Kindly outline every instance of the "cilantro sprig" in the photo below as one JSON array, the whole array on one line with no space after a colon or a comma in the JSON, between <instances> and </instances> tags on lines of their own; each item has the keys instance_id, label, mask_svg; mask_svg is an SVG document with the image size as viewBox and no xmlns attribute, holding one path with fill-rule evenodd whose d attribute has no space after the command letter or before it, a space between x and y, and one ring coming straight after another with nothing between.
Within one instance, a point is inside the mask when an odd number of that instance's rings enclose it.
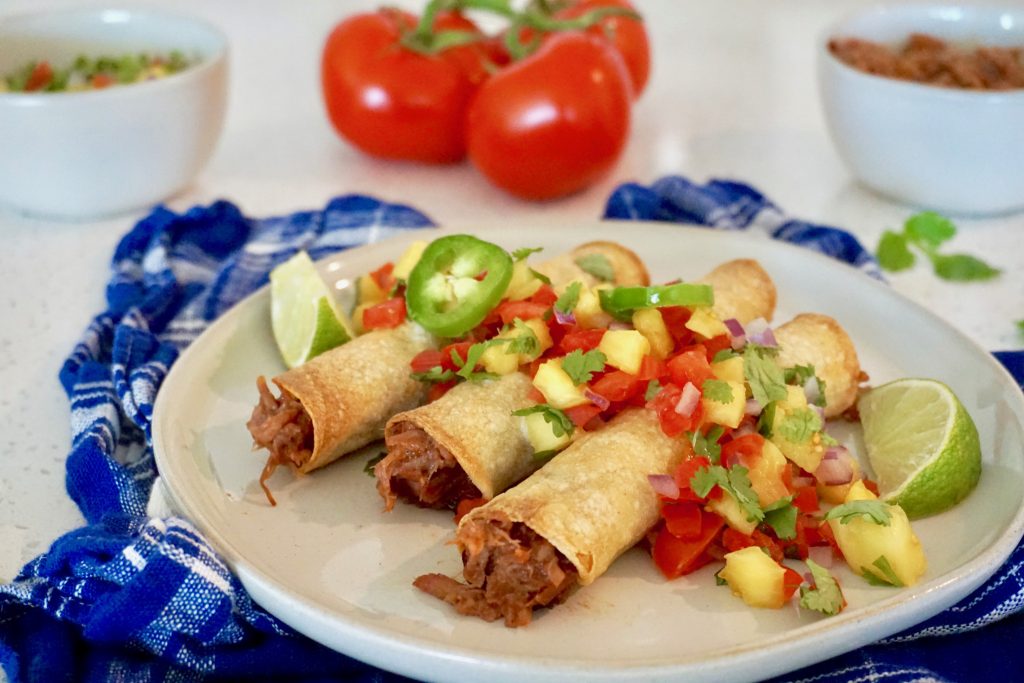
<instances>
[{"instance_id":1,"label":"cilantro sprig","mask_svg":"<svg viewBox=\"0 0 1024 683\"><path fill-rule=\"evenodd\" d=\"M696 495L702 498L706 497L716 485L734 498L740 507L746 514L749 521L762 522L766 513L760 507L757 496L752 487L748 474L747 468L737 465L730 468L726 468L719 465L712 465L698 469L690 481L691 488Z\"/></svg>"},{"instance_id":2,"label":"cilantro sprig","mask_svg":"<svg viewBox=\"0 0 1024 683\"><path fill-rule=\"evenodd\" d=\"M810 440L815 433L820 432L823 426L822 420L818 412L808 407L786 413L774 430L779 436L793 443L804 443Z\"/></svg>"},{"instance_id":3,"label":"cilantro sprig","mask_svg":"<svg viewBox=\"0 0 1024 683\"><path fill-rule=\"evenodd\" d=\"M723 380L715 379L706 379L702 385L702 396L706 399L719 403L728 404L733 401L733 390L729 383Z\"/></svg>"},{"instance_id":4,"label":"cilantro sprig","mask_svg":"<svg viewBox=\"0 0 1024 683\"><path fill-rule=\"evenodd\" d=\"M511 255L514 261L520 261L524 260L533 254L543 251L542 247L527 248L529 247L514 250Z\"/></svg>"},{"instance_id":5,"label":"cilantro sprig","mask_svg":"<svg viewBox=\"0 0 1024 683\"><path fill-rule=\"evenodd\" d=\"M591 381L594 372L600 372L604 370L607 359L604 353L596 349L584 352L580 349L576 349L562 358L562 369L572 380L578 386Z\"/></svg>"},{"instance_id":6,"label":"cilantro sprig","mask_svg":"<svg viewBox=\"0 0 1024 683\"><path fill-rule=\"evenodd\" d=\"M877 524L889 527L891 516L888 505L880 500L857 500L841 504L829 510L823 518L827 520L839 519L841 524L847 524L856 517L865 517Z\"/></svg>"},{"instance_id":7,"label":"cilantro sprig","mask_svg":"<svg viewBox=\"0 0 1024 683\"><path fill-rule=\"evenodd\" d=\"M819 612L828 616L833 616L839 613L845 605L845 600L838 583L829 571L808 558L805 562L811 573L813 581L813 587L801 586L799 604L803 608Z\"/></svg>"},{"instance_id":8,"label":"cilantro sprig","mask_svg":"<svg viewBox=\"0 0 1024 683\"><path fill-rule=\"evenodd\" d=\"M891 272L897 272L912 268L917 259L912 246L931 261L935 274L945 280L962 282L988 280L999 275L1001 270L976 257L966 254L939 254L939 247L956 235L956 228L952 221L934 212L923 212L912 216L904 223L902 232L885 231L881 237L876 252L880 267Z\"/></svg>"},{"instance_id":9,"label":"cilantro sprig","mask_svg":"<svg viewBox=\"0 0 1024 683\"><path fill-rule=\"evenodd\" d=\"M566 287L564 291L554 303L554 308L564 314L568 314L574 309L578 302L581 290L582 283L578 281L574 281Z\"/></svg>"},{"instance_id":10,"label":"cilantro sprig","mask_svg":"<svg viewBox=\"0 0 1024 683\"><path fill-rule=\"evenodd\" d=\"M773 401L782 400L788 396L787 392L784 372L773 357L778 352L774 349L770 349L753 344L747 344L743 353L745 378L750 386L753 397L761 406L766 406Z\"/></svg>"},{"instance_id":11,"label":"cilantro sprig","mask_svg":"<svg viewBox=\"0 0 1024 683\"><path fill-rule=\"evenodd\" d=\"M574 261L583 271L604 282L612 282L615 278L614 268L609 260L605 255L598 253L591 253L579 257Z\"/></svg>"}]
</instances>

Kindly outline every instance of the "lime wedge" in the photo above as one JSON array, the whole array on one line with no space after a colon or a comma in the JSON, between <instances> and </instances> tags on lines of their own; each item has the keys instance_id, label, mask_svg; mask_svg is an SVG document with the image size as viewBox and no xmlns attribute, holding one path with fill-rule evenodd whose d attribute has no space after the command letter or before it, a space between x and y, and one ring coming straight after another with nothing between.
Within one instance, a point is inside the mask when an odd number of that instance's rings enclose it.
<instances>
[{"instance_id":1,"label":"lime wedge","mask_svg":"<svg viewBox=\"0 0 1024 683\"><path fill-rule=\"evenodd\" d=\"M307 253L303 251L273 269L270 274L271 292L271 313L273 334L285 364L290 368L300 365L323 352L349 341L353 336L347 316L337 307L332 294L319 274Z\"/></svg>"},{"instance_id":2,"label":"lime wedge","mask_svg":"<svg viewBox=\"0 0 1024 683\"><path fill-rule=\"evenodd\" d=\"M950 388L941 382L925 379L901 379L876 388L864 394L858 401L868 458L876 476L881 496L887 502L900 505L912 519L942 512L960 502L975 488L981 474L981 452L977 429L972 419Z\"/></svg>"}]
</instances>

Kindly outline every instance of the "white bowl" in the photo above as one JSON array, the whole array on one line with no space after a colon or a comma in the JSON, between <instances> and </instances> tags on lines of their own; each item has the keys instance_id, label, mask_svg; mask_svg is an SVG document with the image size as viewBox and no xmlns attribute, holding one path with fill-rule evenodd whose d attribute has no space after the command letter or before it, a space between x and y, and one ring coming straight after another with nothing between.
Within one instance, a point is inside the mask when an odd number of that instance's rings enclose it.
<instances>
[{"instance_id":1,"label":"white bowl","mask_svg":"<svg viewBox=\"0 0 1024 683\"><path fill-rule=\"evenodd\" d=\"M48 60L56 66L70 63L80 54L95 57L140 52L163 55L175 49L200 62L179 73L153 81L82 92L30 93L0 93L0 203L30 214L68 218L89 218L141 209L160 202L186 187L211 156L224 120L227 84L227 40L219 30L203 21L147 8L57 10L0 18L0 74L8 74L34 60Z\"/></svg>"},{"instance_id":2,"label":"white bowl","mask_svg":"<svg viewBox=\"0 0 1024 683\"><path fill-rule=\"evenodd\" d=\"M829 37L855 37L891 44L901 43L912 32L929 33L950 41L1001 46L1024 45L1024 8L997 8L920 5L877 7L856 14L830 28L819 43L819 84L830 133L843 160L863 184L885 195L916 206L951 214L993 214L1024 208L1024 90L980 92L925 85L868 74L844 64L827 50Z\"/></svg>"}]
</instances>

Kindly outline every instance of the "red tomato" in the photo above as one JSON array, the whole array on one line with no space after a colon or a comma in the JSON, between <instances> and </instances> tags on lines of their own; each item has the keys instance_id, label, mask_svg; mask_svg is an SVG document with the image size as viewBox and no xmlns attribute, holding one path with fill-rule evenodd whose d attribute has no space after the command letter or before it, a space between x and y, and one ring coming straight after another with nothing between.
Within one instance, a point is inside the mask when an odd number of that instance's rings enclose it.
<instances>
[{"instance_id":1,"label":"red tomato","mask_svg":"<svg viewBox=\"0 0 1024 683\"><path fill-rule=\"evenodd\" d=\"M663 387L651 400L647 402L647 406L655 410L658 416L662 430L668 437L675 437L686 431L691 431L701 424L703 413L702 403L698 401L696 407L689 416L680 415L675 409L682 394L682 389L673 383Z\"/></svg>"},{"instance_id":2,"label":"red tomato","mask_svg":"<svg viewBox=\"0 0 1024 683\"><path fill-rule=\"evenodd\" d=\"M594 418L601 413L601 408L592 404L586 404L569 408L564 410L565 414L571 419L576 427L583 428ZM542 396L541 402L545 401Z\"/></svg>"},{"instance_id":3,"label":"red tomato","mask_svg":"<svg viewBox=\"0 0 1024 683\"><path fill-rule=\"evenodd\" d=\"M448 391L455 386L456 382L450 381L451 382L435 383L430 386L427 397L428 402L432 402L442 397Z\"/></svg>"},{"instance_id":4,"label":"red tomato","mask_svg":"<svg viewBox=\"0 0 1024 683\"><path fill-rule=\"evenodd\" d=\"M394 269L394 263L388 262L383 265L378 269L369 274L379 288L386 293L391 290L396 280L392 274Z\"/></svg>"},{"instance_id":5,"label":"red tomato","mask_svg":"<svg viewBox=\"0 0 1024 683\"><path fill-rule=\"evenodd\" d=\"M820 509L820 505L815 487L811 486L797 487L793 501L793 505L801 512L809 514L815 513Z\"/></svg>"},{"instance_id":6,"label":"red tomato","mask_svg":"<svg viewBox=\"0 0 1024 683\"><path fill-rule=\"evenodd\" d=\"M413 373L418 373L427 372L433 368L439 366L444 367L444 363L446 356L439 350L428 349L421 352L414 357L410 363L410 368Z\"/></svg>"},{"instance_id":7,"label":"red tomato","mask_svg":"<svg viewBox=\"0 0 1024 683\"><path fill-rule=\"evenodd\" d=\"M517 301L506 301L502 303L495 309L494 314L498 316L503 324L510 324L517 318L525 321L534 318L539 318L549 311L552 306L525 300Z\"/></svg>"},{"instance_id":8,"label":"red tomato","mask_svg":"<svg viewBox=\"0 0 1024 683\"><path fill-rule=\"evenodd\" d=\"M401 297L396 297L370 307L363 311L363 329L368 330L396 327L406 320L406 310L405 299Z\"/></svg>"},{"instance_id":9,"label":"red tomato","mask_svg":"<svg viewBox=\"0 0 1024 683\"><path fill-rule=\"evenodd\" d=\"M535 303L543 304L550 307L556 302L559 297L551 285L544 283L535 293L528 298L528 301Z\"/></svg>"},{"instance_id":10,"label":"red tomato","mask_svg":"<svg viewBox=\"0 0 1024 683\"><path fill-rule=\"evenodd\" d=\"M708 361L712 361L717 353L726 349L731 348L731 341L728 335L719 335L703 342L703 346L705 347Z\"/></svg>"},{"instance_id":11,"label":"red tomato","mask_svg":"<svg viewBox=\"0 0 1024 683\"><path fill-rule=\"evenodd\" d=\"M445 369L457 370L459 366L456 365L452 356L452 352L459 356L460 360L464 363L468 356L468 349L474 344L470 340L463 342L457 342L447 345L441 351L442 357L442 367Z\"/></svg>"},{"instance_id":12,"label":"red tomato","mask_svg":"<svg viewBox=\"0 0 1024 683\"><path fill-rule=\"evenodd\" d=\"M729 527L722 535L722 542L727 551L731 552L751 546L756 546L766 550L771 557L777 562L781 562L784 558L784 553L778 541L759 530L755 529L750 535L744 534Z\"/></svg>"},{"instance_id":13,"label":"red tomato","mask_svg":"<svg viewBox=\"0 0 1024 683\"><path fill-rule=\"evenodd\" d=\"M579 329L566 333L559 345L560 349L566 354L570 353L575 350L579 349L585 352L597 348L606 330L600 328L596 329Z\"/></svg>"},{"instance_id":14,"label":"red tomato","mask_svg":"<svg viewBox=\"0 0 1024 683\"><path fill-rule=\"evenodd\" d=\"M660 308L659 310L671 336L676 343L676 348L683 347L691 343L694 336L693 332L684 326L691 316L691 311L685 307L677 306Z\"/></svg>"},{"instance_id":15,"label":"red tomato","mask_svg":"<svg viewBox=\"0 0 1024 683\"><path fill-rule=\"evenodd\" d=\"M674 383L684 387L687 382L691 383L698 389L702 389L704 381L713 377L713 373L707 359L706 352L703 346L697 345L669 359L667 364L669 375Z\"/></svg>"},{"instance_id":16,"label":"red tomato","mask_svg":"<svg viewBox=\"0 0 1024 683\"><path fill-rule=\"evenodd\" d=\"M501 70L481 86L469 109L467 121L468 152L473 164L496 185L522 198L549 199L570 194L592 184L612 167L624 149L630 125L632 88L622 57L603 39L583 32L553 34L534 54Z\"/></svg>"},{"instance_id":17,"label":"red tomato","mask_svg":"<svg viewBox=\"0 0 1024 683\"><path fill-rule=\"evenodd\" d=\"M784 567L785 571L783 579L783 593L784 601L789 601L803 582L802 576L791 568Z\"/></svg>"},{"instance_id":18,"label":"red tomato","mask_svg":"<svg viewBox=\"0 0 1024 683\"><path fill-rule=\"evenodd\" d=\"M670 503L662 506L661 515L665 522L665 528L672 534L683 541L694 541L700 537L702 528L702 511L700 505L695 502L686 501L678 503Z\"/></svg>"},{"instance_id":19,"label":"red tomato","mask_svg":"<svg viewBox=\"0 0 1024 683\"><path fill-rule=\"evenodd\" d=\"M610 16L603 19L589 29L590 32L610 40L622 57L630 74L634 97L638 97L644 90L648 80L650 69L650 45L643 21L623 16ZM620 7L633 10L633 5L626 0L583 0L555 14L557 18L575 18L595 9L606 7Z\"/></svg>"},{"instance_id":20,"label":"red tomato","mask_svg":"<svg viewBox=\"0 0 1024 683\"><path fill-rule=\"evenodd\" d=\"M647 380L658 379L667 373L667 365L664 361L649 355L645 355L642 360L641 366L636 375L637 379Z\"/></svg>"},{"instance_id":21,"label":"red tomato","mask_svg":"<svg viewBox=\"0 0 1024 683\"><path fill-rule=\"evenodd\" d=\"M710 562L712 558L706 551L724 525L724 520L716 514L701 510L701 528L698 537L692 541L685 541L676 537L664 527L658 531L652 553L656 565L668 579L674 579L691 572Z\"/></svg>"},{"instance_id":22,"label":"red tomato","mask_svg":"<svg viewBox=\"0 0 1024 683\"><path fill-rule=\"evenodd\" d=\"M53 78L53 72L52 68L48 62L43 61L36 64L26 81L24 89L27 92L37 91L42 90L50 84Z\"/></svg>"},{"instance_id":23,"label":"red tomato","mask_svg":"<svg viewBox=\"0 0 1024 683\"><path fill-rule=\"evenodd\" d=\"M647 381L639 379L635 376L619 370L615 370L606 374L590 386L591 390L612 401L626 401L646 389Z\"/></svg>"},{"instance_id":24,"label":"red tomato","mask_svg":"<svg viewBox=\"0 0 1024 683\"><path fill-rule=\"evenodd\" d=\"M692 491L690 481L697 471L710 465L710 460L704 456L696 456L687 459L680 463L674 474L674 478L677 485L680 489L680 499L704 500L698 497ZM688 497L683 495L689 493Z\"/></svg>"},{"instance_id":25,"label":"red tomato","mask_svg":"<svg viewBox=\"0 0 1024 683\"><path fill-rule=\"evenodd\" d=\"M354 15L337 25L327 39L322 56L321 81L328 116L339 134L362 151L375 156L433 163L448 163L461 160L465 155L464 121L467 108L479 84L479 65L467 68L464 48L448 50L438 54L422 54L399 45L400 38L415 26L417 18L395 9L382 9L377 12ZM438 19L434 26L443 26L445 20Z\"/></svg>"},{"instance_id":26,"label":"red tomato","mask_svg":"<svg viewBox=\"0 0 1024 683\"><path fill-rule=\"evenodd\" d=\"M757 433L750 433L735 438L721 445L721 461L728 466L739 463L749 469L755 466L762 453L765 440L763 436Z\"/></svg>"}]
</instances>

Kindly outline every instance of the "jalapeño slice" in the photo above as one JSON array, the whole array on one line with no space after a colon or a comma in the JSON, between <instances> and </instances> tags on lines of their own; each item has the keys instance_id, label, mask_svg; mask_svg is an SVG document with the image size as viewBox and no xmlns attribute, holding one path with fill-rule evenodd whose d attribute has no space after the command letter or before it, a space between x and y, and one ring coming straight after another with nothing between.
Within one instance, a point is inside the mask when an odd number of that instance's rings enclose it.
<instances>
[{"instance_id":1,"label":"jalape\u00f1o slice","mask_svg":"<svg viewBox=\"0 0 1024 683\"><path fill-rule=\"evenodd\" d=\"M456 337L471 330L480 323L504 295L513 274L513 260L505 250L498 246L471 236L459 234L438 238L428 245L410 274L407 282L406 299L409 317L431 333L441 337Z\"/></svg>"},{"instance_id":2,"label":"jalape\u00f1o slice","mask_svg":"<svg viewBox=\"0 0 1024 683\"><path fill-rule=\"evenodd\" d=\"M714 302L713 290L710 285L690 283L677 283L667 285L618 287L599 291L601 305L604 310L619 319L628 320L634 310L638 309L677 306L711 306Z\"/></svg>"}]
</instances>

